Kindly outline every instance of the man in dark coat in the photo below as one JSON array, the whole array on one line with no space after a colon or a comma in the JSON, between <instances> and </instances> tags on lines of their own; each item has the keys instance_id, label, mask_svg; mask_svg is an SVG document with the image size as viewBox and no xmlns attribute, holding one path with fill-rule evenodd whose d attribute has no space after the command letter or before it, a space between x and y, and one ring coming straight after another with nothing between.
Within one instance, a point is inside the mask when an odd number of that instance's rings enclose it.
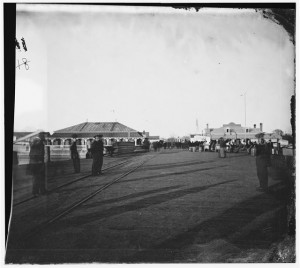
<instances>
[{"instance_id":1,"label":"man in dark coat","mask_svg":"<svg viewBox=\"0 0 300 268\"><path fill-rule=\"evenodd\" d=\"M46 184L45 169L44 156L45 152L44 145L44 134L40 132L39 136L34 139L32 144L31 145L29 156L29 166L30 172L33 177L33 183L32 192L34 196L39 196L37 195L46 193Z\"/></svg>"},{"instance_id":2,"label":"man in dark coat","mask_svg":"<svg viewBox=\"0 0 300 268\"><path fill-rule=\"evenodd\" d=\"M256 147L256 160L257 174L259 181L260 186L256 188L258 191L262 191L266 192L268 189L268 170L267 168L269 164L270 159L270 155L268 146L265 142L262 138L260 142Z\"/></svg>"},{"instance_id":3,"label":"man in dark coat","mask_svg":"<svg viewBox=\"0 0 300 268\"><path fill-rule=\"evenodd\" d=\"M72 143L70 147L71 155L71 160L72 158L75 173L79 173L80 171L80 161L79 154L78 154L76 141L77 135L75 134L71 137L73 138Z\"/></svg>"},{"instance_id":4,"label":"man in dark coat","mask_svg":"<svg viewBox=\"0 0 300 268\"><path fill-rule=\"evenodd\" d=\"M102 135L97 135L95 136L95 140L92 144L91 147L91 151L93 160L92 169L92 175L96 176L101 174L101 171L103 163L103 151L104 147L102 139Z\"/></svg>"},{"instance_id":5,"label":"man in dark coat","mask_svg":"<svg viewBox=\"0 0 300 268\"><path fill-rule=\"evenodd\" d=\"M150 151L150 143L148 138L145 138L144 142L143 143L142 148L148 150L146 151Z\"/></svg>"},{"instance_id":6,"label":"man in dark coat","mask_svg":"<svg viewBox=\"0 0 300 268\"><path fill-rule=\"evenodd\" d=\"M226 158L226 142L222 136L219 140L220 144L219 157L222 158Z\"/></svg>"}]
</instances>

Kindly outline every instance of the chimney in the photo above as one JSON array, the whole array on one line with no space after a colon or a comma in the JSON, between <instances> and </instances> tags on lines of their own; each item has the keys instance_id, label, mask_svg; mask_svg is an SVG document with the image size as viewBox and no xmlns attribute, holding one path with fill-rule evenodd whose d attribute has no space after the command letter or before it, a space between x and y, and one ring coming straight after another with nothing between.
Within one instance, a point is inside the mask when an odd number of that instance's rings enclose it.
<instances>
[{"instance_id":1,"label":"chimney","mask_svg":"<svg viewBox=\"0 0 300 268\"><path fill-rule=\"evenodd\" d=\"M206 124L208 130L209 127L209 126L210 125Z\"/></svg>"},{"instance_id":2,"label":"chimney","mask_svg":"<svg viewBox=\"0 0 300 268\"><path fill-rule=\"evenodd\" d=\"M254 124L254 128L256 128L256 124Z\"/></svg>"},{"instance_id":3,"label":"chimney","mask_svg":"<svg viewBox=\"0 0 300 268\"><path fill-rule=\"evenodd\" d=\"M263 125L264 124L260 123L260 131L263 131Z\"/></svg>"}]
</instances>

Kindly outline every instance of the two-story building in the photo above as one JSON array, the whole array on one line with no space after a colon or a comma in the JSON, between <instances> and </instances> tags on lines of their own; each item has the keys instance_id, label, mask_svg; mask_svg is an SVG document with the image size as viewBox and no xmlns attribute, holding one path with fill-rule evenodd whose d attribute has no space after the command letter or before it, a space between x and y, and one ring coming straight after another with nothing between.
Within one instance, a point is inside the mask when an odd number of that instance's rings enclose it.
<instances>
[{"instance_id":1,"label":"two-story building","mask_svg":"<svg viewBox=\"0 0 300 268\"><path fill-rule=\"evenodd\" d=\"M205 132L205 136L211 137L211 139L216 140L220 139L222 137L225 139L256 139L256 135L263 132L263 126L262 122L258 128L255 123L252 127L244 127L240 125L242 124L236 124L232 122L228 123L230 124L223 124L223 126L218 128L209 128L207 124L207 128L203 131Z\"/></svg>"}]
</instances>

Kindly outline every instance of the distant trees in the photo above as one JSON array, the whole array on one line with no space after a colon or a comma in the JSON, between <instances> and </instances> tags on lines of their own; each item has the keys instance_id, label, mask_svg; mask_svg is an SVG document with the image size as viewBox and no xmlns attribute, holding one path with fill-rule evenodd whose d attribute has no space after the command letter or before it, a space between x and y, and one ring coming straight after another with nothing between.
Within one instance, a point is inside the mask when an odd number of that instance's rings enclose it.
<instances>
[{"instance_id":1,"label":"distant trees","mask_svg":"<svg viewBox=\"0 0 300 268\"><path fill-rule=\"evenodd\" d=\"M183 136L179 139L184 140L190 140L190 136Z\"/></svg>"},{"instance_id":2,"label":"distant trees","mask_svg":"<svg viewBox=\"0 0 300 268\"><path fill-rule=\"evenodd\" d=\"M169 142L175 142L176 140L176 138L174 137L170 137L166 140Z\"/></svg>"},{"instance_id":3,"label":"distant trees","mask_svg":"<svg viewBox=\"0 0 300 268\"><path fill-rule=\"evenodd\" d=\"M279 129L275 129L274 131L273 129L273 133L280 136L283 136L284 132L283 131Z\"/></svg>"},{"instance_id":4,"label":"distant trees","mask_svg":"<svg viewBox=\"0 0 300 268\"><path fill-rule=\"evenodd\" d=\"M294 141L293 136L293 135L286 133L285 134L282 130L278 129L275 129L272 133L276 135L278 135L282 137L282 139L286 140L290 143L288 144L293 144ZM265 132L261 132L255 135L255 136L257 139L264 138Z\"/></svg>"}]
</instances>

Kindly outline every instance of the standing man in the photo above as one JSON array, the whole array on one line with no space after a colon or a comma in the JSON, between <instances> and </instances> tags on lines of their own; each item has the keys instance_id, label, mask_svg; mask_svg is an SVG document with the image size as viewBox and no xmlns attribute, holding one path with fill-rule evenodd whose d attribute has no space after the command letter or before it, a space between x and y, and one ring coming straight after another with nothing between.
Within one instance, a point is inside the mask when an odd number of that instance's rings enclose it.
<instances>
[{"instance_id":1,"label":"standing man","mask_svg":"<svg viewBox=\"0 0 300 268\"><path fill-rule=\"evenodd\" d=\"M46 194L45 169L44 156L45 152L44 145L45 138L43 133L39 133L38 137L36 137L31 145L29 156L29 168L31 173L33 177L33 183L32 192L35 197L41 194Z\"/></svg>"},{"instance_id":2,"label":"standing man","mask_svg":"<svg viewBox=\"0 0 300 268\"><path fill-rule=\"evenodd\" d=\"M104 147L102 139L102 135L97 135L94 137L95 139L91 146L91 151L93 160L92 169L92 174L93 176L100 175L103 163L103 151Z\"/></svg>"},{"instance_id":3,"label":"standing man","mask_svg":"<svg viewBox=\"0 0 300 268\"><path fill-rule=\"evenodd\" d=\"M150 149L150 143L148 138L144 138L146 139L144 140L142 148L147 150L149 153Z\"/></svg>"},{"instance_id":4,"label":"standing man","mask_svg":"<svg viewBox=\"0 0 300 268\"><path fill-rule=\"evenodd\" d=\"M75 173L79 173L80 171L80 162L79 153L78 155L76 140L77 142L77 136L78 135L74 134L72 136L72 143L70 147L71 155L71 160L72 158Z\"/></svg>"},{"instance_id":5,"label":"standing man","mask_svg":"<svg viewBox=\"0 0 300 268\"><path fill-rule=\"evenodd\" d=\"M265 143L264 139L261 139L259 144L256 147L256 160L257 174L259 181L260 186L258 188L257 186L257 191L266 192L268 189L268 169L267 169L269 162L269 157L270 157L268 145Z\"/></svg>"},{"instance_id":6,"label":"standing man","mask_svg":"<svg viewBox=\"0 0 300 268\"><path fill-rule=\"evenodd\" d=\"M219 140L220 144L219 157L222 158L226 158L226 142L222 136Z\"/></svg>"}]
</instances>

